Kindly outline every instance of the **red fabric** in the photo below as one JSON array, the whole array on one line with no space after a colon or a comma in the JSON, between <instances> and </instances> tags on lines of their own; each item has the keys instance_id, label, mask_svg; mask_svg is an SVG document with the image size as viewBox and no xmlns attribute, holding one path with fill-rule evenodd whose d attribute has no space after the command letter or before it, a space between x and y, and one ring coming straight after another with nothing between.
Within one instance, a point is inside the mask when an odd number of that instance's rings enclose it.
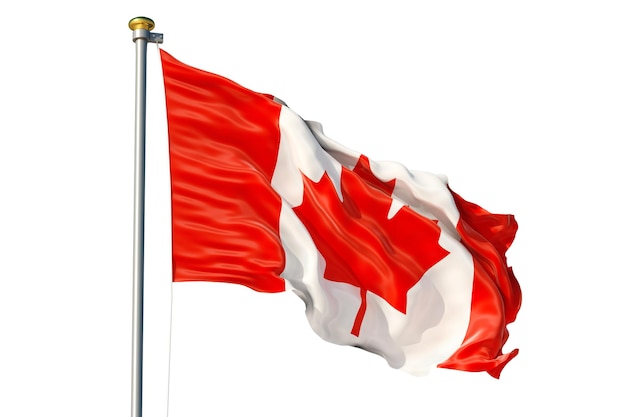
<instances>
[{"instance_id":1,"label":"red fabric","mask_svg":"<svg viewBox=\"0 0 626 417\"><path fill-rule=\"evenodd\" d=\"M278 124L280 106L267 97L245 89L225 78L187 66L161 49L170 142L170 163L172 190L173 281L217 281L243 284L259 291L273 292L284 291L285 283L279 276L284 268L285 259L278 233L278 226L281 201L270 185L277 155L280 135Z\"/></svg>"},{"instance_id":2,"label":"red fabric","mask_svg":"<svg viewBox=\"0 0 626 417\"><path fill-rule=\"evenodd\" d=\"M466 201L457 194L451 191L460 213L460 219L457 229L461 237L461 241L472 254L474 261L474 279L470 320L466 337L461 346L452 357L438 367L472 371L486 371L491 375L498 378L504 366L519 353L517 349L506 354L502 354L502 348L508 337L506 325L514 321L521 305L521 290L511 268L507 266L505 252L513 242L518 226L513 215L492 214L475 204Z\"/></svg>"}]
</instances>

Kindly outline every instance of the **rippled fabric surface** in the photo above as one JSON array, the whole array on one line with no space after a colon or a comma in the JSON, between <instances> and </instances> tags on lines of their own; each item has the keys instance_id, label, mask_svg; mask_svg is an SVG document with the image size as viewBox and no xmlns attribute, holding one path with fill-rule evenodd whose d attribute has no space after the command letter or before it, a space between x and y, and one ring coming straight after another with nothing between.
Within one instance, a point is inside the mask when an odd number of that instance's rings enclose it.
<instances>
[{"instance_id":1,"label":"rippled fabric surface","mask_svg":"<svg viewBox=\"0 0 626 417\"><path fill-rule=\"evenodd\" d=\"M266 139L278 136L278 117L282 107L264 96L248 91L224 78L179 65L163 51L163 63L170 144L170 165L172 189L172 228L174 281L218 281L244 284L256 290L273 292L284 291L285 286L280 274L284 268L284 256L278 233L278 223L281 204L280 197L269 186L280 142Z\"/></svg>"},{"instance_id":2,"label":"rippled fabric surface","mask_svg":"<svg viewBox=\"0 0 626 417\"><path fill-rule=\"evenodd\" d=\"M508 338L508 332L506 325L514 321L521 306L521 290L512 269L507 266L505 253L512 243L518 228L517 223L512 215L500 215L490 213L475 204L467 202L457 194L452 192L457 206L460 212L460 219L457 229L461 237L461 241L473 255L474 263L474 283L472 299L472 311L467 335L461 348L457 350L453 356L440 366L471 371L487 370L493 377L498 377L504 366L519 353L517 348L506 354L502 354L502 347Z\"/></svg>"},{"instance_id":3,"label":"rippled fabric surface","mask_svg":"<svg viewBox=\"0 0 626 417\"><path fill-rule=\"evenodd\" d=\"M445 177L408 169L399 163L374 161L327 138L319 123L305 121L282 103L268 95L251 92L228 79L184 65L162 50L169 132L172 196L173 281L213 281L239 283L261 292L294 291L305 302L307 319L316 333L329 342L360 347L384 357L391 366L420 376L436 366L469 371L485 371L496 377L517 352L502 353L508 334L506 326L514 320L521 304L521 290L504 256L518 229L513 216L493 214L451 192Z\"/></svg>"}]
</instances>

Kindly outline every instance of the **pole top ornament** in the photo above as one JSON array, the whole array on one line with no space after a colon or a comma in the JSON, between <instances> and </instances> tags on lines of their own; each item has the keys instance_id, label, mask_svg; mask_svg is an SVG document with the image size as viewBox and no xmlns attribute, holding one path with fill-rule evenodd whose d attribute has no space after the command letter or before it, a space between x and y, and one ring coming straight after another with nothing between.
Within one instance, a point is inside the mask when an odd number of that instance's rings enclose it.
<instances>
[{"instance_id":1,"label":"pole top ornament","mask_svg":"<svg viewBox=\"0 0 626 417\"><path fill-rule=\"evenodd\" d=\"M143 29L150 31L155 28L155 24L153 20L149 18L145 17L136 17L132 19L131 19L128 24L130 29L132 30Z\"/></svg>"}]
</instances>

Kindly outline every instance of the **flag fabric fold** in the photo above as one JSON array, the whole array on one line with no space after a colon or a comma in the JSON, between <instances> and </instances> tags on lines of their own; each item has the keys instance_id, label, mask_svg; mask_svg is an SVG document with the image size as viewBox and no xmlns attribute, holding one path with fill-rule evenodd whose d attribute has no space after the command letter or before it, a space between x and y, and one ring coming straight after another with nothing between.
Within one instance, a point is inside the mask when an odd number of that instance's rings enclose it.
<instances>
[{"instance_id":1,"label":"flag fabric fold","mask_svg":"<svg viewBox=\"0 0 626 417\"><path fill-rule=\"evenodd\" d=\"M262 292L294 291L305 302L307 319L318 336L334 343L360 347L384 357L391 366L420 376L435 366L468 371L485 371L496 377L518 351L501 352L509 335L506 326L514 321L521 304L521 290L505 256L518 228L513 216L493 214L463 199L449 188L446 177L408 169L399 163L374 161L327 138L319 123L303 120L280 100L245 88L225 78L184 64L161 50L169 136L172 206L173 281L215 281L241 284Z\"/></svg>"}]
</instances>

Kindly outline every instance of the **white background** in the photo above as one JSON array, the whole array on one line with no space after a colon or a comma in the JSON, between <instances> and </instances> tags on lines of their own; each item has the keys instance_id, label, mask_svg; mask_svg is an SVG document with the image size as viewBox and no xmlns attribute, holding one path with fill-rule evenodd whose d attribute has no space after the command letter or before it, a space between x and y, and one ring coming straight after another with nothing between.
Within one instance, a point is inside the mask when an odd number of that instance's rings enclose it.
<instances>
[{"instance_id":1,"label":"white background","mask_svg":"<svg viewBox=\"0 0 626 417\"><path fill-rule=\"evenodd\" d=\"M495 213L514 213L521 228L508 256L523 289L523 305L504 351L518 347L521 353L504 369L500 381L485 375L438 369L426 377L414 377L388 367L383 359L357 349L332 345L317 338L306 322L303 303L293 294L260 294L236 285L170 283L167 143L161 73L156 46L149 45L147 175L145 416L186 416L236 416L511 415L624 415L624 249L624 142L626 130L626 9L620 1L254 1L145 1L73 2L65 1L6 3L0 14L0 416L121 416L130 414L134 84L134 48L127 22L138 14L151 17L165 36L163 48L185 63L229 77L251 89L279 96L304 118L322 122L329 137L376 160L396 160L414 169L446 174L455 192Z\"/></svg>"}]
</instances>

